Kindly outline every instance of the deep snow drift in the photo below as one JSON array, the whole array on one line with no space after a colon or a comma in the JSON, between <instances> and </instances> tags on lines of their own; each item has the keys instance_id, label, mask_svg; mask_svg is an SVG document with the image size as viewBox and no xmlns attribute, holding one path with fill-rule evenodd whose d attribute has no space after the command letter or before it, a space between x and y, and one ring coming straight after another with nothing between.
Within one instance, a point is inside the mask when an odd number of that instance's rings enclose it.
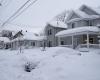
<instances>
[{"instance_id":1,"label":"deep snow drift","mask_svg":"<svg viewBox=\"0 0 100 80\"><path fill-rule=\"evenodd\" d=\"M18 50L14 51L6 50L0 50L0 80L100 80L100 51L98 50L93 50L89 52L80 52L72 49L61 47L54 47L52 48L47 48L46 51L41 51L41 49L40 48L36 48L32 49L23 50L23 53L19 53L19 51ZM36 64L37 66L30 72L26 72L24 69L24 67L27 62L31 62L32 64Z\"/></svg>"}]
</instances>

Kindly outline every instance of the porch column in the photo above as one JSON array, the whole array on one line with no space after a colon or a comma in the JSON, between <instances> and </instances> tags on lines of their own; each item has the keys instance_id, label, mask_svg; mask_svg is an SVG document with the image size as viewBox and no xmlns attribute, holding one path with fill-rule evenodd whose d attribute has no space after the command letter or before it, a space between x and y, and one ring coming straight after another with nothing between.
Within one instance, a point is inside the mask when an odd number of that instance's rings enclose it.
<instances>
[{"instance_id":1,"label":"porch column","mask_svg":"<svg viewBox=\"0 0 100 80\"><path fill-rule=\"evenodd\" d=\"M72 34L72 48L74 48L74 36Z\"/></svg>"},{"instance_id":2,"label":"porch column","mask_svg":"<svg viewBox=\"0 0 100 80\"><path fill-rule=\"evenodd\" d=\"M87 32L87 47L89 50L89 34Z\"/></svg>"},{"instance_id":3,"label":"porch column","mask_svg":"<svg viewBox=\"0 0 100 80\"><path fill-rule=\"evenodd\" d=\"M58 37L58 46L62 45L61 44L60 37Z\"/></svg>"}]
</instances>

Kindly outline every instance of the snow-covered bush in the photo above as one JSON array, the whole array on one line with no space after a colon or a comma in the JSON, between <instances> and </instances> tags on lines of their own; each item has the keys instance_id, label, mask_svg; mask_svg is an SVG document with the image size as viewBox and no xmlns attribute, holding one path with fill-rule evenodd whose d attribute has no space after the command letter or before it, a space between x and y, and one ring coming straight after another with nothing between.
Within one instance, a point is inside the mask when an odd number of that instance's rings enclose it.
<instances>
[{"instance_id":1,"label":"snow-covered bush","mask_svg":"<svg viewBox=\"0 0 100 80\"><path fill-rule=\"evenodd\" d=\"M30 72L31 72L31 70L36 68L38 63L34 62L35 63L31 62L27 62L25 65L25 71Z\"/></svg>"}]
</instances>

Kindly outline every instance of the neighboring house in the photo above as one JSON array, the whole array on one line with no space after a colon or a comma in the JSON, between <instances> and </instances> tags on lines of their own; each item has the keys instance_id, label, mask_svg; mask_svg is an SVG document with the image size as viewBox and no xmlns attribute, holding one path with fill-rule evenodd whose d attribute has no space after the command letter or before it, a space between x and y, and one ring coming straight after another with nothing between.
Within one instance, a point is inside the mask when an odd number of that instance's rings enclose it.
<instances>
[{"instance_id":1,"label":"neighboring house","mask_svg":"<svg viewBox=\"0 0 100 80\"><path fill-rule=\"evenodd\" d=\"M19 32L15 34L14 38L11 43L12 47L12 49L17 49L21 47L24 48L29 48L40 47L40 41L42 40L41 36L36 36L34 33L30 32L25 31L27 32L20 31Z\"/></svg>"},{"instance_id":2,"label":"neighboring house","mask_svg":"<svg viewBox=\"0 0 100 80\"><path fill-rule=\"evenodd\" d=\"M59 21L52 21L48 23L45 28L45 35L47 39L45 45L48 47L53 47L58 46L58 40L56 36L55 35L56 33L60 31L65 30L67 29L67 25L63 22Z\"/></svg>"},{"instance_id":3,"label":"neighboring house","mask_svg":"<svg viewBox=\"0 0 100 80\"><path fill-rule=\"evenodd\" d=\"M9 38L5 37L0 37L0 49L7 49L11 48L11 46L10 42L11 42Z\"/></svg>"},{"instance_id":4,"label":"neighboring house","mask_svg":"<svg viewBox=\"0 0 100 80\"><path fill-rule=\"evenodd\" d=\"M69 15L66 20L66 23L68 27L67 26L67 30L61 31L56 34L57 37L58 35L59 40L59 42L58 40L60 46L63 45L63 46L67 46L75 48L82 47L89 47L87 48L92 47L98 47L99 45L98 46L99 42L98 41L99 29L97 25L100 24L100 10L99 8L97 12L95 8L95 10L87 6L83 5L79 10L75 10L71 11Z\"/></svg>"},{"instance_id":5,"label":"neighboring house","mask_svg":"<svg viewBox=\"0 0 100 80\"><path fill-rule=\"evenodd\" d=\"M44 44L40 43L44 41L44 37L42 34L42 36L32 33L34 32L30 32L28 31L32 31L34 28L26 26L22 26L10 24L8 24L3 27L1 33L0 31L0 35L2 38L6 38L10 40L10 45L12 45L8 48L11 49L16 49L20 48L20 46L24 48L29 48L40 47L42 47L40 46ZM3 41L2 40L3 44L7 44Z\"/></svg>"}]
</instances>

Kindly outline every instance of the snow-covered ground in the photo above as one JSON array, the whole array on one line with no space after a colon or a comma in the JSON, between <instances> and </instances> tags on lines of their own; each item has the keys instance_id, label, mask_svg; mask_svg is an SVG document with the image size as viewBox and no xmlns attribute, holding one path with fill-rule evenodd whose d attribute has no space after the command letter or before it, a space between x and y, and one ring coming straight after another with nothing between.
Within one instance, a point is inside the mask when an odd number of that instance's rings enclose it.
<instances>
[{"instance_id":1,"label":"snow-covered ground","mask_svg":"<svg viewBox=\"0 0 100 80\"><path fill-rule=\"evenodd\" d=\"M93 50L93 49L88 52L80 52L72 49L61 47L53 47L51 48L47 48L46 51L41 51L41 49L40 48L36 48L32 49L23 50L23 53L19 53L19 51L17 50L13 51L9 50L0 50L0 80L100 80L100 51L96 49ZM37 65L31 72L26 72L24 69L24 67L27 62L30 62Z\"/></svg>"}]
</instances>

